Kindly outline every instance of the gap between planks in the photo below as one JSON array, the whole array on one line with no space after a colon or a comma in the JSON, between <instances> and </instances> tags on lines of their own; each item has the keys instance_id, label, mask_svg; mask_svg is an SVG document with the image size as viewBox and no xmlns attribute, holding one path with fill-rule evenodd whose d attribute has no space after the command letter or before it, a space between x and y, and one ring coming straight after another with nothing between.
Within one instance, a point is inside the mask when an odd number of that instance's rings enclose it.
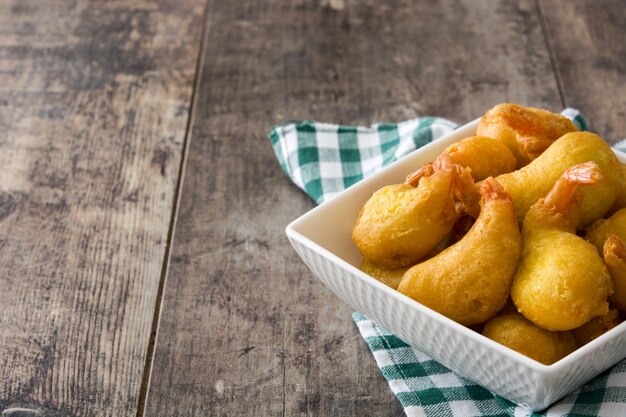
<instances>
[{"instance_id":1,"label":"gap between planks","mask_svg":"<svg viewBox=\"0 0 626 417\"><path fill-rule=\"evenodd\" d=\"M560 98L563 108L568 107L566 96L564 91L563 84L559 70L554 49L547 26L547 22L546 22L541 4L541 0L535 0L536 9L544 38L550 61Z\"/></svg>"},{"instance_id":2,"label":"gap between planks","mask_svg":"<svg viewBox=\"0 0 626 417\"><path fill-rule=\"evenodd\" d=\"M185 170L188 157L189 144L193 125L198 94L205 54L205 45L209 30L209 24L213 6L213 0L206 0L203 15L203 25L200 40L190 101L189 114L186 125L182 146L181 158L178 169L178 176L174 192L172 210L168 230L166 245L159 280L151 329L138 401L136 417L144 417L150 384L156 344L162 308L162 304L169 265L173 241L180 203Z\"/></svg>"}]
</instances>

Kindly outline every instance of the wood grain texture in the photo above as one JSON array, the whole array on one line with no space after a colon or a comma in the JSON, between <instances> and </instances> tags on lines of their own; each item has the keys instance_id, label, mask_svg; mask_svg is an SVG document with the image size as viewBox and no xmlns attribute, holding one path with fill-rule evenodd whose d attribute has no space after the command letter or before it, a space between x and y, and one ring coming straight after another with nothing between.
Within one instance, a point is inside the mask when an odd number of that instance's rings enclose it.
<instances>
[{"instance_id":1,"label":"wood grain texture","mask_svg":"<svg viewBox=\"0 0 626 417\"><path fill-rule=\"evenodd\" d=\"M377 369L350 316L351 312L312 276L290 246L284 234L285 224L314 206L282 173L266 137L271 125L288 119L313 119L350 124L367 124L377 121L397 121L425 114L443 115L463 122L475 118L497 102L512 101L559 109L561 104L534 1L379 1L243 0L238 2L216 1L213 7L186 174L165 293L146 412L150 416L249 416L253 415L378 416L402 415L402 410Z\"/></svg>"},{"instance_id":2,"label":"wood grain texture","mask_svg":"<svg viewBox=\"0 0 626 417\"><path fill-rule=\"evenodd\" d=\"M130 416L136 413L173 204L203 22L203 4L199 1L165 1L115 2L10 0L0 3L0 295L0 410L3 416Z\"/></svg>"},{"instance_id":3,"label":"wood grain texture","mask_svg":"<svg viewBox=\"0 0 626 417\"><path fill-rule=\"evenodd\" d=\"M626 5L623 0L581 0L566 2L547 0L540 0L541 9L545 17L545 24L555 63L556 74L560 79L563 95L567 104L580 110L589 122L591 130L596 132L609 142L613 143L626 138Z\"/></svg>"}]
</instances>

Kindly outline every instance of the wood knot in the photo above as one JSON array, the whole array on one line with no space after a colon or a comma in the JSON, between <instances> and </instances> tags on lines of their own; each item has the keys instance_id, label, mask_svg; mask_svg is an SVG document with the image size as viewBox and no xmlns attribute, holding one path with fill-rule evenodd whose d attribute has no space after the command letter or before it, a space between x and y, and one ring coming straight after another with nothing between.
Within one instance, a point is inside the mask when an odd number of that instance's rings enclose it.
<instances>
[{"instance_id":1,"label":"wood knot","mask_svg":"<svg viewBox=\"0 0 626 417\"><path fill-rule=\"evenodd\" d=\"M0 191L0 221L7 217L14 212L19 204L24 198L23 193L17 192L4 192Z\"/></svg>"}]
</instances>

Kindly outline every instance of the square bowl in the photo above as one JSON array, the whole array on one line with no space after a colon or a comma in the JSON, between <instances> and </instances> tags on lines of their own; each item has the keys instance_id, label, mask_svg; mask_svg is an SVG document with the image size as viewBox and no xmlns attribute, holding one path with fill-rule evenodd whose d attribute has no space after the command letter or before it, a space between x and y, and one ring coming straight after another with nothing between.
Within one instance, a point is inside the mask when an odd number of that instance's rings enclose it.
<instances>
[{"instance_id":1,"label":"square bowl","mask_svg":"<svg viewBox=\"0 0 626 417\"><path fill-rule=\"evenodd\" d=\"M427 145L358 183L300 217L287 226L286 234L299 255L316 276L341 299L353 308L379 323L410 345L420 350L462 376L515 403L525 405L536 411L545 408L626 357L626 321L552 365L544 365L481 335L463 326L383 284L360 270L361 256L351 239L353 225L361 208L375 191L385 185L403 182L406 175L425 163L434 159L449 145L476 133L477 119L450 134ZM626 154L615 151L622 163L626 162Z\"/></svg>"}]
</instances>

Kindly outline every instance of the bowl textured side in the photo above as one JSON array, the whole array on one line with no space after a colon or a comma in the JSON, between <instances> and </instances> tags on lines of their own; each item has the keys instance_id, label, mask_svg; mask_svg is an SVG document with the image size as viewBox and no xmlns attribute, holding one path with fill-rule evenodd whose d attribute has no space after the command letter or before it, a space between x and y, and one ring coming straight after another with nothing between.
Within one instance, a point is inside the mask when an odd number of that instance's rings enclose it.
<instances>
[{"instance_id":1,"label":"bowl textured side","mask_svg":"<svg viewBox=\"0 0 626 417\"><path fill-rule=\"evenodd\" d=\"M616 337L594 349L589 350L570 365L557 367L529 366L527 358L520 359L518 354L505 348L493 348L490 341L477 334L469 335L472 331L436 313L401 296L392 294L372 279L361 276L359 271L319 250L314 245L289 237L297 252L314 274L343 301L388 329L410 345L417 348L457 373L483 386L493 392L517 404L524 404L534 410L541 410L574 390L588 380L619 361L626 346L626 337Z\"/></svg>"}]
</instances>

